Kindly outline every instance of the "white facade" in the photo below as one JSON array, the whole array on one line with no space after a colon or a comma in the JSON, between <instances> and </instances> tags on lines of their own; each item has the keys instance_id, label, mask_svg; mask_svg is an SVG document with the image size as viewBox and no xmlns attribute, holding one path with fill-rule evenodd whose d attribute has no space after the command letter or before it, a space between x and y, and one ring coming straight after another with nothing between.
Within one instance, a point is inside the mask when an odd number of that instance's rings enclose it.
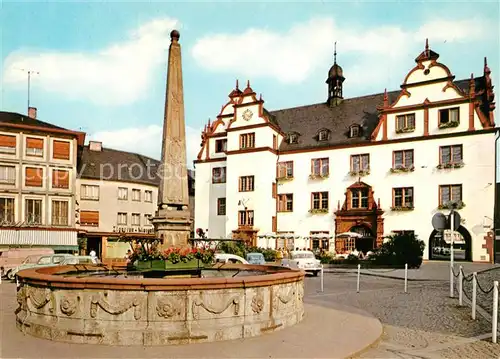
<instances>
[{"instance_id":1,"label":"white facade","mask_svg":"<svg viewBox=\"0 0 500 359\"><path fill-rule=\"evenodd\" d=\"M495 131L493 119L493 105L486 113L476 106L481 90L487 94L489 74L485 69L485 75L467 86L467 90L457 87L447 67L437 62L436 53L424 53L417 59L417 65L407 76L398 97L391 100L385 95L377 125L367 140L354 143L337 144L294 149L288 146L283 150L282 141L287 141L289 133L282 132L279 124L274 123L249 86L243 92L235 90L231 93L229 102L223 107L216 122L209 124L203 134L203 143L196 164L196 187L195 228L208 229L209 238L229 237L239 228L238 211L253 210L253 229L260 235L279 232L308 237L313 232L327 232L331 236L337 235L336 228L346 227L338 224L335 212L352 200L345 195L349 187L359 181L370 186L373 191L373 199L383 211L383 236L398 231L412 231L428 245L433 229L430 218L439 211L447 214L448 210L440 209L446 189L439 187L447 185L461 185L461 210L462 226L470 236L472 261L490 261L485 238L493 226L495 163ZM461 161L455 168L440 168L442 147L461 146ZM393 171L395 151L413 150L413 171ZM411 210L403 210L395 205L394 188L412 188ZM351 155L369 154L369 174L352 175ZM311 160L328 157L329 165L328 177L311 179ZM312 192L328 192L328 207L325 213L311 213ZM277 163L293 161L293 178L285 181L277 181ZM396 131L396 116L411 114L416 121L409 131ZM293 211L277 212L279 194L293 194ZM239 186L241 176L254 176L254 191L241 192ZM254 148L240 149L240 134L254 133ZM226 167L226 183L213 183L213 168ZM448 115L454 121L457 107L459 123L452 126L440 125ZM227 139L227 151L217 152L216 140ZM218 198L225 198L225 214L218 214ZM308 240L294 244L298 247L310 247ZM442 109L455 109L449 115L439 114ZM259 240L258 245L266 246L270 241ZM429 250L425 249L423 259L429 259ZM300 127L293 130L299 134L303 132ZM484 84L483 88L476 90L477 84Z\"/></svg>"}]
</instances>

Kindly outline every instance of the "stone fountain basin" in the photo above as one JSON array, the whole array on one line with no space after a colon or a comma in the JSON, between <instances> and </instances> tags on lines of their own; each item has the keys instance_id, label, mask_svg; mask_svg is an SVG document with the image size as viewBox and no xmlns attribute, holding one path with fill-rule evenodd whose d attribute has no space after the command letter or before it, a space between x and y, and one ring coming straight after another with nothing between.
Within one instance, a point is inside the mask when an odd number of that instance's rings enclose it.
<instances>
[{"instance_id":1,"label":"stone fountain basin","mask_svg":"<svg viewBox=\"0 0 500 359\"><path fill-rule=\"evenodd\" d=\"M226 264L218 270L260 272L260 275L228 277L156 279L148 278L123 278L64 276L75 271L75 266L58 266L23 270L18 273L19 287L17 298L19 306L16 310L16 319L18 330L37 337L63 342L116 345L138 345L145 346L183 344L238 339L257 336L291 326L301 321L303 317L304 272L276 266ZM108 271L112 269L96 266L85 266L84 272Z\"/></svg>"}]
</instances>

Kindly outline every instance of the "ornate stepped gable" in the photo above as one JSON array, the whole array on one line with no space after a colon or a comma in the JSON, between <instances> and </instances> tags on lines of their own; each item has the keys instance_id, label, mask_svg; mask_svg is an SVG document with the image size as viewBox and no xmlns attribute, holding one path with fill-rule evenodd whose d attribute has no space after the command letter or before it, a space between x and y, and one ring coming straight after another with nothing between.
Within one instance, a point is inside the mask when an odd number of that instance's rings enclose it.
<instances>
[{"instance_id":1,"label":"ornate stepped gable","mask_svg":"<svg viewBox=\"0 0 500 359\"><path fill-rule=\"evenodd\" d=\"M334 105L330 101L309 105L273 111L269 111L264 108L262 97L258 100L254 95L254 103L261 103L261 117L285 136L294 133L298 135L298 140L295 144L288 141L282 141L279 148L280 151L340 145L352 145L372 141L381 120L381 113L384 109L392 107L401 96L407 94L406 81L410 74L417 69L423 69L422 62L431 61L431 67L437 66L446 70L448 74L448 83L446 87L454 87L459 94L474 101L484 129L494 127L493 111L495 108L493 87L490 76L491 72L485 59L483 76L454 81L454 77L449 71L447 67L437 62L439 55L430 49L427 40L425 50L414 60L418 63L407 75L402 86L402 90L344 99L336 101ZM202 148L197 159L201 159L207 140L219 126L234 122L234 105L241 106L244 97L255 94L248 84L244 91L239 90L237 81L236 88L230 92L228 102L222 108L217 121L207 124L202 134ZM321 129L326 129L331 132L326 140L318 141L317 132ZM353 137L350 129L353 125L359 125L359 133ZM328 75L331 79L331 68Z\"/></svg>"}]
</instances>

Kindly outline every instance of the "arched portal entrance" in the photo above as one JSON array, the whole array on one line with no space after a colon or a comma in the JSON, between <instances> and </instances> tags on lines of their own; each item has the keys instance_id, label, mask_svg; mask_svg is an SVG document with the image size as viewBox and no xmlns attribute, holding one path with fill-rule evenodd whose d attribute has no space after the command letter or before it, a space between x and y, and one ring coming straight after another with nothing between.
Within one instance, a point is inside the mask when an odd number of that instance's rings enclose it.
<instances>
[{"instance_id":1,"label":"arched portal entrance","mask_svg":"<svg viewBox=\"0 0 500 359\"><path fill-rule=\"evenodd\" d=\"M433 230L429 238L429 243L428 247L430 260L450 260L451 254L451 245L446 242L444 237L450 234ZM454 243L454 260L472 261L472 239L470 234L466 228L462 226L457 229L458 234L456 234L457 239Z\"/></svg>"},{"instance_id":2,"label":"arched portal entrance","mask_svg":"<svg viewBox=\"0 0 500 359\"><path fill-rule=\"evenodd\" d=\"M363 237L361 237L356 239L356 243L355 246L357 250L366 253L372 250L376 247L376 239L373 233L369 227L364 225L356 225L351 228L349 232L357 233Z\"/></svg>"}]
</instances>

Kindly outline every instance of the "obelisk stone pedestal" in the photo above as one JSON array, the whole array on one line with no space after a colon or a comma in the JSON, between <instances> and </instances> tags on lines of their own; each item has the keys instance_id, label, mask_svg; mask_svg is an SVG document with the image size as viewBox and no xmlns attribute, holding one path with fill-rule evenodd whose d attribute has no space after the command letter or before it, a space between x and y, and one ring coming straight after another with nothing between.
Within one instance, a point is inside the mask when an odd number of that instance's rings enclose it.
<instances>
[{"instance_id":1,"label":"obelisk stone pedestal","mask_svg":"<svg viewBox=\"0 0 500 359\"><path fill-rule=\"evenodd\" d=\"M188 182L188 175L186 163L186 151L184 105L182 73L181 49L179 42L180 35L177 30L173 30L170 35L172 40L169 49L169 56L163 129L161 167L158 172L161 179L158 196L158 209L152 221L157 237L163 240L163 246L186 246L191 232L191 223L189 205Z\"/></svg>"}]
</instances>

